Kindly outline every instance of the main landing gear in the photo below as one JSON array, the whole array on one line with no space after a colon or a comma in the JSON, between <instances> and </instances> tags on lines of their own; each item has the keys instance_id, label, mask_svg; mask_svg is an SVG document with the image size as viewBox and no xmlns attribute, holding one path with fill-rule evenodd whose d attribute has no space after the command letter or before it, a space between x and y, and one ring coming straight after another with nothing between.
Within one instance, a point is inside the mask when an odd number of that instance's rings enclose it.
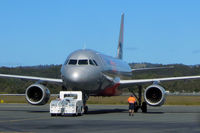
<instances>
[{"instance_id":1,"label":"main landing gear","mask_svg":"<svg viewBox=\"0 0 200 133\"><path fill-rule=\"evenodd\" d=\"M146 102L142 102L142 86L138 86L138 96L132 91L131 91L136 98L138 102L135 103L134 112L138 112L139 109L141 109L143 113L146 113L147 111L147 103Z\"/></svg>"}]
</instances>

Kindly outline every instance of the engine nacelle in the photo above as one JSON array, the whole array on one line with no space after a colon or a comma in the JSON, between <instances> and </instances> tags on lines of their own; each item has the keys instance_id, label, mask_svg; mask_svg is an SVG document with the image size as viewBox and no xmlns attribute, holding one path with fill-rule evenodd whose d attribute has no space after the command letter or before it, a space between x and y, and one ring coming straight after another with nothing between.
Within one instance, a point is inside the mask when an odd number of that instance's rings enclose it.
<instances>
[{"instance_id":1,"label":"engine nacelle","mask_svg":"<svg viewBox=\"0 0 200 133\"><path fill-rule=\"evenodd\" d=\"M144 98L148 105L153 106L160 106L164 104L165 100L165 94L166 94L165 90L162 86L155 84L148 86L145 90L144 94Z\"/></svg>"},{"instance_id":2,"label":"engine nacelle","mask_svg":"<svg viewBox=\"0 0 200 133\"><path fill-rule=\"evenodd\" d=\"M50 92L48 88L43 85L39 84L34 84L30 86L26 89L26 99L28 102L29 103L33 105L43 105L47 103L50 97Z\"/></svg>"}]
</instances>

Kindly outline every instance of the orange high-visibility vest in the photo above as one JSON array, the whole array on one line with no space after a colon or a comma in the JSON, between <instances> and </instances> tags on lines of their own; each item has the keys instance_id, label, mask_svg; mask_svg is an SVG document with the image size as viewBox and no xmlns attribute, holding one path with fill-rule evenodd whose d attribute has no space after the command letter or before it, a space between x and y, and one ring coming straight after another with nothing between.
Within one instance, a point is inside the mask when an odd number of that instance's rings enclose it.
<instances>
[{"instance_id":1,"label":"orange high-visibility vest","mask_svg":"<svg viewBox=\"0 0 200 133\"><path fill-rule=\"evenodd\" d=\"M136 101L135 97L129 97L128 100L129 103L135 103Z\"/></svg>"}]
</instances>

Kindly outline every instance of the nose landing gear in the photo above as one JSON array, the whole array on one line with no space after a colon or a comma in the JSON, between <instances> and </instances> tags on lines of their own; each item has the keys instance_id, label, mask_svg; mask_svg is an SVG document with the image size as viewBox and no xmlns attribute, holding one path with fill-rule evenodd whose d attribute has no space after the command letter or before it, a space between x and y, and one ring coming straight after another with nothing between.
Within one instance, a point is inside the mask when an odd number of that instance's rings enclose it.
<instances>
[{"instance_id":1,"label":"nose landing gear","mask_svg":"<svg viewBox=\"0 0 200 133\"><path fill-rule=\"evenodd\" d=\"M87 114L88 112L88 106L84 105L84 114Z\"/></svg>"},{"instance_id":2,"label":"nose landing gear","mask_svg":"<svg viewBox=\"0 0 200 133\"><path fill-rule=\"evenodd\" d=\"M88 105L87 107L86 102L89 98L89 96L87 94L83 93L83 100L84 110L84 114L87 114L88 112Z\"/></svg>"}]
</instances>

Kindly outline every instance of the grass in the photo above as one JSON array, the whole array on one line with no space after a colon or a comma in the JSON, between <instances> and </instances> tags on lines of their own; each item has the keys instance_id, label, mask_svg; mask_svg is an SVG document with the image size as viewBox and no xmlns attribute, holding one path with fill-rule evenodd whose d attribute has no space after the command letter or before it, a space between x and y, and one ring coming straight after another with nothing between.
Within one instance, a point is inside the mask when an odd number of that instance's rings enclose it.
<instances>
[{"instance_id":1,"label":"grass","mask_svg":"<svg viewBox=\"0 0 200 133\"><path fill-rule=\"evenodd\" d=\"M164 104L169 105L200 105L200 96L167 96L166 101L166 103Z\"/></svg>"},{"instance_id":2,"label":"grass","mask_svg":"<svg viewBox=\"0 0 200 133\"><path fill-rule=\"evenodd\" d=\"M200 105L200 96L167 96L166 99L165 105ZM127 102L128 96L122 96L104 97L93 97L91 96L87 102L89 104L104 104L121 105L127 105ZM0 96L0 104L2 99L5 103L26 103L25 96ZM48 101L50 102L50 100L57 98L55 97L50 97L52 98Z\"/></svg>"},{"instance_id":3,"label":"grass","mask_svg":"<svg viewBox=\"0 0 200 133\"><path fill-rule=\"evenodd\" d=\"M167 96L166 98L165 105L200 105L200 96ZM126 105L127 103L128 96L116 96L114 97L90 97L90 99L88 101L89 104L122 104Z\"/></svg>"}]
</instances>

